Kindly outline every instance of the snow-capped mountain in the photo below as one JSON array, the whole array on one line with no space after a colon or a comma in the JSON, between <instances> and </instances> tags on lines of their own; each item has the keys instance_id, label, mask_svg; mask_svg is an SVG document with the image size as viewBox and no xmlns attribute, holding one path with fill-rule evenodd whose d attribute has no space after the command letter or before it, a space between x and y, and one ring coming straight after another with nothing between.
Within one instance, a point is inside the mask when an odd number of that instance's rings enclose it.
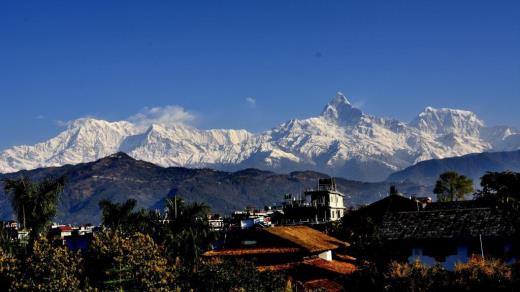
<instances>
[{"instance_id":1,"label":"snow-capped mountain","mask_svg":"<svg viewBox=\"0 0 520 292\"><path fill-rule=\"evenodd\" d=\"M178 124L172 125L152 124L146 131L127 121L111 122L93 119L79 119L69 125L67 129L56 137L33 146L17 146L0 153L0 172L12 172L20 170L93 161L119 151L124 151L134 158L151 162L163 166L207 167L229 170L251 167L276 171L315 170L347 178L371 181L383 180L391 173L423 160L458 156L471 153L520 149L520 131L510 127L488 127L473 113L465 110L427 108L409 123L369 115L354 107L343 94L339 93L326 106L319 116L301 120L291 120L265 132L255 134L244 130L200 130L189 126Z\"/></svg>"}]
</instances>

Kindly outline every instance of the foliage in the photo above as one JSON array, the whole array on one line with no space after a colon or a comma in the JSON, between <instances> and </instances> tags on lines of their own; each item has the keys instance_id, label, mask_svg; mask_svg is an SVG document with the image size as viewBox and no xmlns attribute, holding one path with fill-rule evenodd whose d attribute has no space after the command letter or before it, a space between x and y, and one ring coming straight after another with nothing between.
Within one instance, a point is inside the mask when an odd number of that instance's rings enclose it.
<instances>
[{"instance_id":1,"label":"foliage","mask_svg":"<svg viewBox=\"0 0 520 292\"><path fill-rule=\"evenodd\" d=\"M189 278L189 288L199 291L285 291L287 284L284 274L273 272L259 272L251 262L239 260L228 260L222 261L213 259L209 261L204 262L196 272L192 274L188 271L184 270L185 273L188 273L185 278Z\"/></svg>"},{"instance_id":2,"label":"foliage","mask_svg":"<svg viewBox=\"0 0 520 292\"><path fill-rule=\"evenodd\" d=\"M399 195L399 191L397 189L395 185L391 185L389 190L389 194L392 195Z\"/></svg>"},{"instance_id":3,"label":"foliage","mask_svg":"<svg viewBox=\"0 0 520 292\"><path fill-rule=\"evenodd\" d=\"M430 268L418 260L411 264L405 263L400 263L394 261L390 263L389 268L385 276L387 280L387 291L438 291L449 286L449 274L442 266L436 265Z\"/></svg>"},{"instance_id":4,"label":"foliage","mask_svg":"<svg viewBox=\"0 0 520 292\"><path fill-rule=\"evenodd\" d=\"M348 287L348 291L383 291L384 289L385 279L383 274L375 264L371 263L366 263L365 265L358 267L358 269L348 276L346 278L343 283L344 287Z\"/></svg>"},{"instance_id":5,"label":"foliage","mask_svg":"<svg viewBox=\"0 0 520 292\"><path fill-rule=\"evenodd\" d=\"M210 211L209 207L205 204L196 202L187 204L178 199L173 199L177 201L167 200L168 218L168 222L165 241L165 245L169 256L174 259L178 259L186 266L196 266L200 256L204 252L210 249L212 243L216 238L214 232L212 232L207 219Z\"/></svg>"},{"instance_id":6,"label":"foliage","mask_svg":"<svg viewBox=\"0 0 520 292\"><path fill-rule=\"evenodd\" d=\"M438 201L446 202L447 201L464 200L465 195L474 191L473 187L473 183L471 179L465 176L452 171L448 171L441 174L437 181L433 192L438 195L437 196Z\"/></svg>"},{"instance_id":7,"label":"foliage","mask_svg":"<svg viewBox=\"0 0 520 292\"><path fill-rule=\"evenodd\" d=\"M25 261L23 269L23 274L16 283L16 289L34 291L80 291L80 284L81 274L83 270L82 259L79 254L74 254L65 247L52 247L45 238L41 238L35 242L32 255Z\"/></svg>"},{"instance_id":8,"label":"foliage","mask_svg":"<svg viewBox=\"0 0 520 292\"><path fill-rule=\"evenodd\" d=\"M473 257L466 263L457 263L455 267L454 277L455 277L454 283L459 290L460 291L473 291L477 290L482 291L510 291L512 284L512 269L504 263L498 260L490 259L485 260L479 257Z\"/></svg>"},{"instance_id":9,"label":"foliage","mask_svg":"<svg viewBox=\"0 0 520 292\"><path fill-rule=\"evenodd\" d=\"M14 289L14 285L16 282L16 280L20 278L20 265L18 259L5 252L0 248L0 291L8 291Z\"/></svg>"},{"instance_id":10,"label":"foliage","mask_svg":"<svg viewBox=\"0 0 520 292\"><path fill-rule=\"evenodd\" d=\"M507 171L505 172L487 172L481 179L481 185L482 189L476 195L476 199L483 199L500 203L512 207L516 210L520 210L520 173Z\"/></svg>"},{"instance_id":11,"label":"foliage","mask_svg":"<svg viewBox=\"0 0 520 292\"><path fill-rule=\"evenodd\" d=\"M5 192L10 194L11 204L17 215L18 220L26 227L31 229L31 240L34 241L50 225L51 221L55 216L57 211L57 202L65 184L65 178L61 177L57 179L48 178L39 183L33 182L25 177L13 180L4 179L4 188Z\"/></svg>"},{"instance_id":12,"label":"foliage","mask_svg":"<svg viewBox=\"0 0 520 292\"><path fill-rule=\"evenodd\" d=\"M99 206L102 212L102 224L106 227L119 230L120 231L127 228L137 221L137 213L133 211L137 203L136 199L129 199L123 203L114 203L108 200L102 200L99 202Z\"/></svg>"},{"instance_id":13,"label":"foliage","mask_svg":"<svg viewBox=\"0 0 520 292\"><path fill-rule=\"evenodd\" d=\"M139 233L129 236L120 233L116 231L105 231L95 235L88 252L86 266L88 270L88 275L92 285L102 290L114 290L119 289L145 291L169 291L174 282L174 273L173 266L163 255L162 251L154 242L150 236Z\"/></svg>"}]
</instances>

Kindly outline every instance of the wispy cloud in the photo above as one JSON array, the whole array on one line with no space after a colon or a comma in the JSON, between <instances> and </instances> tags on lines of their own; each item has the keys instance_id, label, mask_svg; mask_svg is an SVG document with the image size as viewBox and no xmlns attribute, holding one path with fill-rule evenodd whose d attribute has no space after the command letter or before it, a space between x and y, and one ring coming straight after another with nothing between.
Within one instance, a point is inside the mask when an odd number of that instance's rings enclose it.
<instances>
[{"instance_id":1,"label":"wispy cloud","mask_svg":"<svg viewBox=\"0 0 520 292\"><path fill-rule=\"evenodd\" d=\"M365 105L365 100L359 100L354 102L353 101L352 106L356 108L363 109L363 108Z\"/></svg>"},{"instance_id":2,"label":"wispy cloud","mask_svg":"<svg viewBox=\"0 0 520 292\"><path fill-rule=\"evenodd\" d=\"M248 97L245 99L248 105L252 107L255 107L256 105L256 98L252 97Z\"/></svg>"},{"instance_id":3,"label":"wispy cloud","mask_svg":"<svg viewBox=\"0 0 520 292\"><path fill-rule=\"evenodd\" d=\"M177 124L192 124L196 118L194 114L187 111L182 107L173 105L170 105L162 107L146 107L136 114L128 118L128 120L137 126L145 128L150 126L152 124L158 124L166 126Z\"/></svg>"},{"instance_id":4,"label":"wispy cloud","mask_svg":"<svg viewBox=\"0 0 520 292\"><path fill-rule=\"evenodd\" d=\"M37 115L35 118L35 119L40 120L46 119L45 118L45 116L40 114L41 115Z\"/></svg>"}]
</instances>

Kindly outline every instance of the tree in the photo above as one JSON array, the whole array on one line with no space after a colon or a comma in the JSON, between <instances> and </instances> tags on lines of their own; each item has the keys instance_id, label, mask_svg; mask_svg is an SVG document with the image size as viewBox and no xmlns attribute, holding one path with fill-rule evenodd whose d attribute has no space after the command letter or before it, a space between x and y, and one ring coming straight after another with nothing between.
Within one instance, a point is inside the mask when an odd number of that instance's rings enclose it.
<instances>
[{"instance_id":1,"label":"tree","mask_svg":"<svg viewBox=\"0 0 520 292\"><path fill-rule=\"evenodd\" d=\"M392 195L399 195L399 192L395 186L396 185L391 185L389 190L389 194Z\"/></svg>"},{"instance_id":2,"label":"tree","mask_svg":"<svg viewBox=\"0 0 520 292\"><path fill-rule=\"evenodd\" d=\"M473 185L473 181L469 178L465 176L452 171L448 171L441 174L437 181L433 192L437 195L437 199L442 202L458 200L464 200L465 195L474 191Z\"/></svg>"},{"instance_id":3,"label":"tree","mask_svg":"<svg viewBox=\"0 0 520 292\"><path fill-rule=\"evenodd\" d=\"M82 259L80 254L74 254L65 247L54 247L43 237L34 242L33 254L24 262L23 266L22 277L15 282L16 290L31 291L80 291L82 264Z\"/></svg>"},{"instance_id":4,"label":"tree","mask_svg":"<svg viewBox=\"0 0 520 292\"><path fill-rule=\"evenodd\" d=\"M163 255L160 247L156 245L151 237L145 234L137 233L130 235L125 235L114 230L110 230L95 234L86 257L86 266L88 273L88 277L94 287L104 291L126 290L139 291L172 291L174 287L174 275L173 264L169 262Z\"/></svg>"},{"instance_id":5,"label":"tree","mask_svg":"<svg viewBox=\"0 0 520 292\"><path fill-rule=\"evenodd\" d=\"M174 198L174 200L168 199L166 202L168 213L168 220L167 233L165 243L169 257L181 260L185 265L190 266L196 265L200 255L211 248L211 243L215 238L215 234L212 232L208 222L208 216L210 212L210 208L206 204L196 202L187 204L181 199Z\"/></svg>"},{"instance_id":6,"label":"tree","mask_svg":"<svg viewBox=\"0 0 520 292\"><path fill-rule=\"evenodd\" d=\"M57 205L59 197L65 185L65 177L61 177L56 179L48 178L40 182L33 182L25 177L13 180L9 179L4 180L4 191L9 194L12 207L17 214L17 218L24 228L30 228L31 245L41 234L50 225L51 221L55 216L57 211Z\"/></svg>"},{"instance_id":7,"label":"tree","mask_svg":"<svg viewBox=\"0 0 520 292\"><path fill-rule=\"evenodd\" d=\"M124 231L130 231L134 225L137 221L138 213L133 211L137 203L136 199L129 199L123 203L114 203L105 199L98 202L102 212L102 224L107 227L115 230Z\"/></svg>"},{"instance_id":8,"label":"tree","mask_svg":"<svg viewBox=\"0 0 520 292\"><path fill-rule=\"evenodd\" d=\"M478 199L482 199L491 200L512 207L516 210L520 210L520 173L507 171L505 172L487 172L481 179L481 185L482 189L474 196Z\"/></svg>"},{"instance_id":9,"label":"tree","mask_svg":"<svg viewBox=\"0 0 520 292\"><path fill-rule=\"evenodd\" d=\"M14 287L17 281L20 277L20 265L19 260L10 254L5 252L0 248L0 291L15 291L16 287Z\"/></svg>"}]
</instances>

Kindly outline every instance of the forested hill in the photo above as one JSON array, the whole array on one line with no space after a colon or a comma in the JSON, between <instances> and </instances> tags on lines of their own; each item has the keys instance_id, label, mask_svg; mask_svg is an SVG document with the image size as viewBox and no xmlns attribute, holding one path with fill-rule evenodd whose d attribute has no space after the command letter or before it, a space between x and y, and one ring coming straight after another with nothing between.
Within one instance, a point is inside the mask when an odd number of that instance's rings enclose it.
<instances>
[{"instance_id":1,"label":"forested hill","mask_svg":"<svg viewBox=\"0 0 520 292\"><path fill-rule=\"evenodd\" d=\"M420 162L403 170L390 175L387 181L401 182L406 181L423 185L433 185L438 178L440 174L446 171L454 171L467 176L473 179L475 183L479 183L480 177L488 171L520 171L520 150L508 152L489 152L464 155L464 156L442 159L436 159Z\"/></svg>"},{"instance_id":2,"label":"forested hill","mask_svg":"<svg viewBox=\"0 0 520 292\"><path fill-rule=\"evenodd\" d=\"M139 207L154 208L161 208L165 198L172 189L177 189L177 195L189 200L206 202L216 212L226 214L233 210L251 206L261 207L279 202L285 193L299 194L304 190L315 186L318 179L327 175L309 171L281 174L253 169L231 172L217 171L209 169L165 168L146 162L134 159L123 153L118 153L90 163L45 168L0 175L0 179L7 178L15 178L24 175L32 179L39 180L49 176L56 177L63 175L67 177L67 184L64 192L61 196L57 221L65 223L99 223L100 217L98 202L102 199L109 199L115 201L123 201L129 198L136 198ZM368 203L376 200L387 193L390 183L365 183L337 178L338 189L346 194L346 203L351 206ZM5 194L0 189L0 219L14 218L9 202ZM399 190L410 193L419 193L427 191L414 184L406 183L398 185Z\"/></svg>"}]
</instances>

